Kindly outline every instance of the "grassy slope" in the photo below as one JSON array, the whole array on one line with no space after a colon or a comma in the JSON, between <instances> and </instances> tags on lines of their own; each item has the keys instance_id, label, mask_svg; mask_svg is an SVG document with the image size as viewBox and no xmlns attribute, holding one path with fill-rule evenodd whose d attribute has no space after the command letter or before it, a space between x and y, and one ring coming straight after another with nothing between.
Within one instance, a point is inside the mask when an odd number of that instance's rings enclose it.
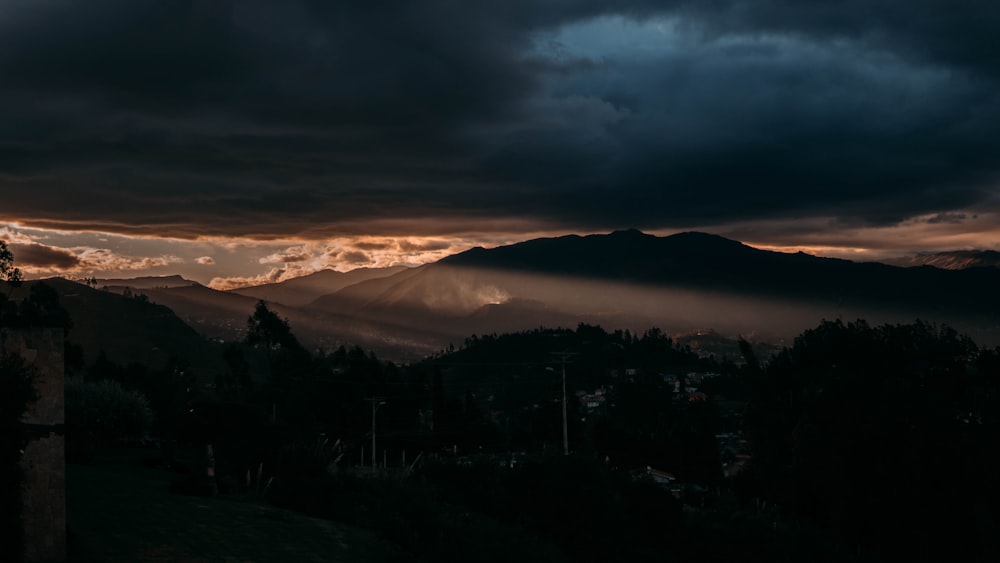
<instances>
[{"instance_id":1,"label":"grassy slope","mask_svg":"<svg viewBox=\"0 0 1000 563\"><path fill-rule=\"evenodd\" d=\"M222 496L211 498L176 495L167 490L175 475L165 469L143 466L143 452L120 452L112 459L106 458L91 465L67 465L67 500L71 561L244 561L351 562L384 561L389 555L389 548L372 533L345 524L313 518L274 507L261 500Z\"/></svg>"}]
</instances>

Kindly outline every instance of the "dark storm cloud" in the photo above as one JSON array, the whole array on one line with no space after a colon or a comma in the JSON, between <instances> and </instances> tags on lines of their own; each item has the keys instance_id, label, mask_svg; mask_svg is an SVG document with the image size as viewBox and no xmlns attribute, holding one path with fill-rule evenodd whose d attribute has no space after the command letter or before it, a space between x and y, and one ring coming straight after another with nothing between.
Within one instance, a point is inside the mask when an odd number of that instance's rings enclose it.
<instances>
[{"instance_id":1,"label":"dark storm cloud","mask_svg":"<svg viewBox=\"0 0 1000 563\"><path fill-rule=\"evenodd\" d=\"M397 224L430 232L458 228L500 228L508 215L579 229L615 226L678 227L747 218L825 216L848 222L892 224L912 216L996 205L1000 119L1000 44L992 38L1000 24L1000 7L986 2L879 1L799 2L784 0L693 2L430 1L420 2L65 0L0 0L0 182L6 196L3 217L44 225L184 236L218 234L319 236L368 224Z\"/></svg>"},{"instance_id":2,"label":"dark storm cloud","mask_svg":"<svg viewBox=\"0 0 1000 563\"><path fill-rule=\"evenodd\" d=\"M927 219L928 224L960 224L965 222L968 217L965 213L939 213Z\"/></svg>"},{"instance_id":3,"label":"dark storm cloud","mask_svg":"<svg viewBox=\"0 0 1000 563\"><path fill-rule=\"evenodd\" d=\"M399 250L406 252L416 252L438 250L445 250L450 248L453 246L451 242L440 240L421 241L417 242L403 240L398 243Z\"/></svg>"},{"instance_id":4,"label":"dark storm cloud","mask_svg":"<svg viewBox=\"0 0 1000 563\"><path fill-rule=\"evenodd\" d=\"M80 265L81 261L77 256L65 250L35 243L13 243L9 246L19 265L38 268L70 269Z\"/></svg>"}]
</instances>

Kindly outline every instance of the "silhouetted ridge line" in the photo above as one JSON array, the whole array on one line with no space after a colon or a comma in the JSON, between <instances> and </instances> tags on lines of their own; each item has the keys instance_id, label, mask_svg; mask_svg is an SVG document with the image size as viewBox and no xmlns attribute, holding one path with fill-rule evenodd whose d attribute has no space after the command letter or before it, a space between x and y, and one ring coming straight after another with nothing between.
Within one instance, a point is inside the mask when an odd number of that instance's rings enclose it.
<instances>
[{"instance_id":1,"label":"silhouetted ridge line","mask_svg":"<svg viewBox=\"0 0 1000 563\"><path fill-rule=\"evenodd\" d=\"M659 237L631 229L608 234L583 236L571 235L554 238L542 238L491 249L477 248L440 260L440 264L459 266L481 267L600 278L646 280L659 282L666 270L695 267L697 262L741 259L764 252L718 235L695 232L687 232L665 237Z\"/></svg>"},{"instance_id":2,"label":"silhouetted ridge line","mask_svg":"<svg viewBox=\"0 0 1000 563\"><path fill-rule=\"evenodd\" d=\"M602 235L570 236L537 239L493 249L475 249L440 260L439 265L474 268L496 272L508 271L595 280L603 280L761 296L815 300L832 303L911 308L915 305L931 314L958 309L979 314L1000 308L995 287L1000 287L1000 271L986 267L949 272L933 268L909 269L875 263L861 263L800 253L791 254L758 249L721 236L698 232L686 232L660 238L630 229Z\"/></svg>"}]
</instances>

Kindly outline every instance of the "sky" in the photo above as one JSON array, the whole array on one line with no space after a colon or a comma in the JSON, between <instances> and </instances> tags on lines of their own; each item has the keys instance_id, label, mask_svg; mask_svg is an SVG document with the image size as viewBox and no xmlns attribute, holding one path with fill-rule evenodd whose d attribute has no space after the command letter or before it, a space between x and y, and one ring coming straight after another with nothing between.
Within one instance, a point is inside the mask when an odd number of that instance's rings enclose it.
<instances>
[{"instance_id":1,"label":"sky","mask_svg":"<svg viewBox=\"0 0 1000 563\"><path fill-rule=\"evenodd\" d=\"M220 288L276 281L324 268L342 269L425 263L476 245L493 246L543 236L637 228L657 235L699 229L767 248L863 260L948 249L1000 248L1000 3L969 0L669 0L347 1L325 0L0 0L0 235L27 276L125 277L177 274Z\"/></svg>"}]
</instances>

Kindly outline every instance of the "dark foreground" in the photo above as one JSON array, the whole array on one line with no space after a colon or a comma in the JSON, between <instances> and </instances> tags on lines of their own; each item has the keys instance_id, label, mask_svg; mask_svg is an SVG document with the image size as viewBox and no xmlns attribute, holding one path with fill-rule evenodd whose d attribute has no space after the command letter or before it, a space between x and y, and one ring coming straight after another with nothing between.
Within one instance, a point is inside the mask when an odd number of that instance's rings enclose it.
<instances>
[{"instance_id":1,"label":"dark foreground","mask_svg":"<svg viewBox=\"0 0 1000 563\"><path fill-rule=\"evenodd\" d=\"M130 562L262 561L335 562L383 561L390 550L371 533L339 522L314 518L272 506L258 497L219 496L210 498L180 495L169 492L169 485L177 475L163 467L148 467L149 450L113 452L90 464L67 466L67 502L71 561Z\"/></svg>"}]
</instances>

